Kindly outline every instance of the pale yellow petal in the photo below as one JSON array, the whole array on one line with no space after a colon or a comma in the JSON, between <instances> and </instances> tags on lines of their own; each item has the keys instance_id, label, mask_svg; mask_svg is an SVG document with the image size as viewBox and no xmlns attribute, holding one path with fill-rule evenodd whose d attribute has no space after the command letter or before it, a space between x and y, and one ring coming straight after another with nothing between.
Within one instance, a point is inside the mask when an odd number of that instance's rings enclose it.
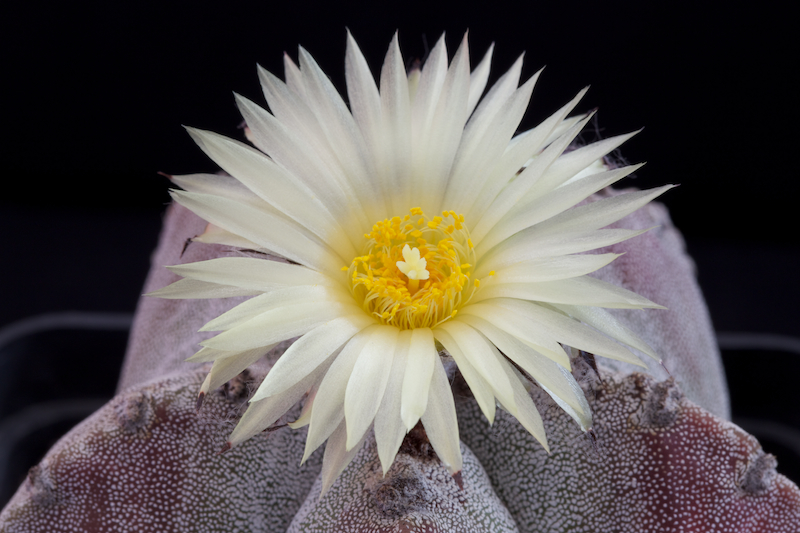
<instances>
[{"instance_id":1,"label":"pale yellow petal","mask_svg":"<svg viewBox=\"0 0 800 533\"><path fill-rule=\"evenodd\" d=\"M375 322L363 314L340 317L326 322L312 330L293 343L278 360L260 386L253 398L253 401L279 393L301 380L354 335Z\"/></svg>"},{"instance_id":2,"label":"pale yellow petal","mask_svg":"<svg viewBox=\"0 0 800 533\"><path fill-rule=\"evenodd\" d=\"M434 335L438 335L438 329L442 329L448 332L456 342L464 355L473 367L491 386L494 394L512 413L516 410L514 395L505 372L492 353L495 348L483 335L462 321L455 319L443 323L434 330Z\"/></svg>"},{"instance_id":3,"label":"pale yellow petal","mask_svg":"<svg viewBox=\"0 0 800 533\"><path fill-rule=\"evenodd\" d=\"M404 330L399 333L396 342L396 347L387 385L374 420L374 429L378 453L384 476L389 469L406 434L406 429L401 418L401 396L404 376L408 367L410 342L412 335L412 330Z\"/></svg>"},{"instance_id":4,"label":"pale yellow petal","mask_svg":"<svg viewBox=\"0 0 800 533\"><path fill-rule=\"evenodd\" d=\"M433 333L429 328L418 328L411 330L412 335L409 344L408 361L403 382L402 395L401 416L407 430L411 430L416 424L424 412L428 403L428 393L435 366L438 360L438 356Z\"/></svg>"},{"instance_id":5,"label":"pale yellow petal","mask_svg":"<svg viewBox=\"0 0 800 533\"><path fill-rule=\"evenodd\" d=\"M359 442L373 421L385 392L393 362L399 330L392 326L378 326L371 331L370 337L360 354L348 382L345 397L344 406L347 429L347 449L349 450Z\"/></svg>"},{"instance_id":6,"label":"pale yellow petal","mask_svg":"<svg viewBox=\"0 0 800 533\"><path fill-rule=\"evenodd\" d=\"M428 395L429 400L427 408L421 419L425 431L437 455L452 475L458 472L462 469L462 459L457 418L451 387L442 363L437 357L434 367Z\"/></svg>"},{"instance_id":7,"label":"pale yellow petal","mask_svg":"<svg viewBox=\"0 0 800 533\"><path fill-rule=\"evenodd\" d=\"M372 325L353 336L336 356L333 362L322 380L317 395L322 399L312 408L309 430L307 435L303 462L328 438L344 419L344 402L347 385L358 358L371 334L371 330L379 326Z\"/></svg>"},{"instance_id":8,"label":"pale yellow petal","mask_svg":"<svg viewBox=\"0 0 800 533\"><path fill-rule=\"evenodd\" d=\"M486 417L490 424L493 423L496 411L494 392L491 385L487 381L473 366L463 352L460 346L454 338L444 329L439 328L434 331L434 335L438 341L442 344L455 361L461 373L468 385L479 406ZM429 408L430 402L434 400L429 397Z\"/></svg>"}]
</instances>

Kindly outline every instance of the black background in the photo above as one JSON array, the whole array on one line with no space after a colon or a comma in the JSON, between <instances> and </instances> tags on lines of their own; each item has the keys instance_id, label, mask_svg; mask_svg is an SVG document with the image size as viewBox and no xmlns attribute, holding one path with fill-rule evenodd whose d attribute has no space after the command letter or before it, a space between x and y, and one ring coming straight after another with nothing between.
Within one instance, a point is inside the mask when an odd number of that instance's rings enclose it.
<instances>
[{"instance_id":1,"label":"black background","mask_svg":"<svg viewBox=\"0 0 800 533\"><path fill-rule=\"evenodd\" d=\"M214 169L180 127L181 123L236 136L240 119L233 103L232 90L262 102L255 63L281 75L283 51L295 58L298 43L306 47L341 88L346 27L350 28L376 72L394 31L398 29L405 57L420 57L444 30L452 52L468 28L474 62L495 41L494 76L505 71L520 53L526 52L525 76L546 65L525 124L532 126L588 84L592 88L577 111L600 107L598 121L605 136L645 128L623 151L629 160L650 162L640 174L641 186L675 181L684 185L664 198L688 236L798 244L793 209L798 188L793 146L797 109L793 80L798 66L789 14L764 2L749 7L707 3L645 2L432 4L408 2L340 3L219 2L214 6L187 1L160 4L93 2L63 3L7 3L2 17L4 205L49 206L111 211L157 209L166 201L165 182L154 173L159 170L177 173Z\"/></svg>"},{"instance_id":2,"label":"black background","mask_svg":"<svg viewBox=\"0 0 800 533\"><path fill-rule=\"evenodd\" d=\"M283 51L296 58L298 43L308 49L340 89L344 90L345 27L351 30L376 73L395 30L406 58L422 57L444 30L451 55L467 29L474 65L493 41L496 45L491 81L525 51L524 79L546 64L523 126L532 127L587 85L592 85L577 112L599 107L595 128L586 133L585 140L646 128L621 149L627 161L648 163L629 184L645 188L666 183L682 184L663 197L698 263L699 275L717 330L797 335L799 285L796 277L800 248L798 233L797 92L796 18L775 3L638 2L547 3L285 2L131 2L33 2L6 2L0 10L2 118L0 220L2 234L0 327L46 312L70 310L133 312L155 243L169 183L157 171L179 174L216 171L180 126L186 124L242 138L232 90L263 103L255 64L282 76ZM770 417L792 404L797 354L745 357L738 351L729 358L742 368L733 379L735 414L758 404L758 416ZM104 379L112 393L116 377L94 376L91 364L60 375L60 379Z\"/></svg>"},{"instance_id":3,"label":"black background","mask_svg":"<svg viewBox=\"0 0 800 533\"><path fill-rule=\"evenodd\" d=\"M255 64L281 75L283 51L295 57L298 43L306 47L341 89L346 26L351 29L376 73L393 33L398 29L405 57L421 57L444 30L452 52L468 28L474 62L478 60L493 40L496 44L493 79L525 51L525 77L546 65L523 126L533 126L587 85L592 86L577 112L599 107L597 126L604 137L644 128L621 152L630 162L649 162L630 184L644 188L665 183L682 184L662 198L691 245L730 244L755 257L757 271L728 280L723 295L776 276L770 268L783 268L800 246L795 206L800 187L796 159L796 57L789 14L766 1L750 7L733 3L651 3L631 1L575 4L490 2L486 4L225 2L212 5L195 2L145 3L7 3L0 18L3 62L2 149L3 189L0 201L6 248L1 324L50 308L114 306L130 310L146 264L146 250L153 246L159 214L168 200L168 183L156 171L178 174L216 170L180 126L186 124L241 138L232 90L262 103ZM774 320L791 330L797 315L789 298L782 298L755 318L769 328ZM787 278L785 285L759 287L758 292L796 290L796 280ZM118 305L105 298L126 288L131 291ZM739 272L737 257L725 267Z\"/></svg>"}]
</instances>

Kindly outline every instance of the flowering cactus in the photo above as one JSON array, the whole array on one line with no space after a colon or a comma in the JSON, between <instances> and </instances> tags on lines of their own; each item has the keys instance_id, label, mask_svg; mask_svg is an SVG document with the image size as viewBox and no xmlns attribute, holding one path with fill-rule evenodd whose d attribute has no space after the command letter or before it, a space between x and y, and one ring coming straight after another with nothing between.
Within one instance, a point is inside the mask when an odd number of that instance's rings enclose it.
<instances>
[{"instance_id":1,"label":"flowering cactus","mask_svg":"<svg viewBox=\"0 0 800 533\"><path fill-rule=\"evenodd\" d=\"M267 72L259 73L274 116L240 97L251 139L264 153L208 132L190 131L202 148L233 176L196 175L173 178L186 192L175 192L146 288L160 297L141 300L117 397L63 438L34 470L0 516L0 531L421 531L692 531L791 532L800 524L800 490L775 471L776 459L762 452L756 441L729 422L725 384L708 317L679 238L662 207L648 202L665 190L620 192L607 187L636 168L612 169L601 160L627 136L564 153L587 117L566 118L577 98L535 129L512 138L536 78L518 87L519 63L479 100L488 76L488 56L470 75L465 42L449 66L440 40L423 70L404 74L396 39L386 57L379 92L354 41L349 38L347 64L351 111L304 50L299 69L287 59L286 84Z\"/></svg>"},{"instance_id":2,"label":"flowering cactus","mask_svg":"<svg viewBox=\"0 0 800 533\"><path fill-rule=\"evenodd\" d=\"M209 394L198 414L195 399L207 369L183 362L202 335L194 332L194 321L220 313L221 300L202 301L210 307L198 310L196 301L142 299L117 397L65 436L33 470L0 516L0 531L7 533L46 531L228 531L251 532L314 531L519 531L523 532L590 531L669 531L794 532L800 519L800 489L775 471L775 459L762 451L753 437L699 405L704 398L686 399L695 382L722 383L715 365L699 364L715 352L665 350L666 364L682 373L661 382L648 375L609 368L609 362L599 360L599 377L578 353L573 359L573 371L594 413L594 438L584 433L541 389L530 390L548 431L551 454L547 454L518 422L501 410L490 427L460 380L454 382L465 466L458 483L437 459L418 432L411 432L391 469L384 478L373 442L364 447L321 500L321 451L314 454L301 466L306 431L277 426L222 455L216 455L244 403L271 363L267 359ZM652 262L638 261L608 275L622 277L637 285L639 278L681 280L688 285L681 293L698 295L685 258L672 246L678 237L659 205L639 215L657 217L663 228L648 248L661 250ZM204 222L180 206L171 206L146 288L163 286L173 275L157 266L178 260L185 238L204 228ZM664 346L710 343L709 331L695 322L678 340L663 339ZM221 246L190 245L183 256L187 262L234 253ZM698 296L682 301L683 308L704 311ZM300 414L302 401L288 412L288 421ZM657 277L651 265L661 265Z\"/></svg>"}]
</instances>

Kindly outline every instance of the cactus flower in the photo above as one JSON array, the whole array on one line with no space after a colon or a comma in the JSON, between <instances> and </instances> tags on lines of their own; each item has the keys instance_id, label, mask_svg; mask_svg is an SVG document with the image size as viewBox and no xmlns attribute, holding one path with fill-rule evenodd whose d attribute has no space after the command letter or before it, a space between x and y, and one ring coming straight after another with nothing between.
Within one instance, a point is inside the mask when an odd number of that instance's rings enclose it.
<instances>
[{"instance_id":1,"label":"cactus flower","mask_svg":"<svg viewBox=\"0 0 800 533\"><path fill-rule=\"evenodd\" d=\"M634 134L617 136L565 153L592 114L569 117L585 90L536 127L515 135L540 73L520 85L521 58L486 92L492 49L471 71L466 37L450 62L442 37L422 67L406 71L396 35L383 62L378 85L354 39L349 34L345 61L348 105L307 51L299 49L299 66L285 58L285 81L260 68L259 75L270 112L237 95L253 147L207 131L188 129L195 141L229 176L198 174L172 177L183 190L171 192L175 200L209 222L209 229L196 240L243 248L242 255L170 267L184 279L151 294L166 298L210 298L253 296L202 327L215 333L190 360L214 363L199 397L242 371L278 344L295 338L257 389L227 444L230 448L271 426L306 395L304 410L291 427L308 426L305 459L326 440L322 478L326 491L373 430L383 471L389 470L405 434L421 422L438 457L454 475L462 466L457 419L447 371L454 362L490 423L499 403L547 449L543 423L526 388L534 381L585 430L591 427L590 407L570 371L570 348L638 364L640 355L659 356L603 308L659 308L656 304L632 292L586 275L612 262L618 255L584 253L631 238L647 230L601 229L636 210L670 187L627 193L583 204L584 199L635 171L640 165L609 169L601 159Z\"/></svg>"}]
</instances>

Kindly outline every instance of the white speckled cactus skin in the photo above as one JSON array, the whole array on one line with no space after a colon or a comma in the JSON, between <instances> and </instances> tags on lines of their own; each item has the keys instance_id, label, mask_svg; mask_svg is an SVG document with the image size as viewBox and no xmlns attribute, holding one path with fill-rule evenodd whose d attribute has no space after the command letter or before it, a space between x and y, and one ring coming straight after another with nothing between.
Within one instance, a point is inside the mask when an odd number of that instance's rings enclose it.
<instances>
[{"instance_id":1,"label":"white speckled cactus skin","mask_svg":"<svg viewBox=\"0 0 800 533\"><path fill-rule=\"evenodd\" d=\"M222 456L217 455L253 383L257 383L272 363L268 359L208 397L199 415L195 413L195 399L206 370L182 361L193 352L202 335L195 332L206 320L235 304L234 300L142 300L117 397L65 436L33 470L0 516L0 532L207 531L266 532L304 531L381 532L696 532L797 533L800 522L800 490L775 470L775 459L763 453L755 439L725 420L729 411L724 381L706 310L681 243L662 206L651 205L619 223L637 227L662 226L612 251L629 253L597 274L668 306L671 310L625 313L623 319L661 353L672 379L658 366L641 375L612 361L598 359L601 380L582 358L574 358L574 371L593 410L596 441L580 431L571 419L535 387L532 393L544 419L552 452L549 456L509 414L499 411L494 425L490 427L466 389L455 380L464 463L460 486L424 447L424 440L408 440L386 478L381 476L374 447L369 441L325 496L319 499L320 452L300 467L305 431L283 427L258 436ZM181 207L171 206L145 290L161 287L174 280L163 265L240 253L223 247L191 244L180 259L185 239L201 232L205 223Z\"/></svg>"},{"instance_id":2,"label":"white speckled cactus skin","mask_svg":"<svg viewBox=\"0 0 800 533\"><path fill-rule=\"evenodd\" d=\"M464 460L460 487L433 453L427 454L413 450L401 452L384 479L373 438L361 451L332 488L320 499L321 483L318 479L289 528L288 533L321 533L335 531L386 533L397 531L436 533L459 531L478 531L490 533L510 533L519 531L513 517L497 496L481 465L469 449L462 445Z\"/></svg>"},{"instance_id":3,"label":"white speckled cactus skin","mask_svg":"<svg viewBox=\"0 0 800 533\"><path fill-rule=\"evenodd\" d=\"M193 406L205 373L199 369L182 375L156 381L124 392L61 439L34 470L3 512L0 527L2 532L187 531L284 531L310 489L320 468L321 455L317 454L300 467L306 431L294 431L286 427L272 433L266 438L256 438L223 456L216 456L226 433L232 428L230 417L240 410L243 399L235 387L211 395L199 416Z\"/></svg>"},{"instance_id":4,"label":"white speckled cactus skin","mask_svg":"<svg viewBox=\"0 0 800 533\"><path fill-rule=\"evenodd\" d=\"M458 406L463 438L487 472L498 495L516 519L520 531L543 532L696 532L795 532L800 524L800 492L795 485L775 472L775 458L764 453L754 437L687 400L672 378L661 383L642 373L625 375L603 374L603 381L583 382L593 411L596 442L581 432L545 393L534 393L534 399L544 418L552 453L548 454L506 413L499 414L492 428L480 423L480 412L474 400L465 398Z\"/></svg>"}]
</instances>

